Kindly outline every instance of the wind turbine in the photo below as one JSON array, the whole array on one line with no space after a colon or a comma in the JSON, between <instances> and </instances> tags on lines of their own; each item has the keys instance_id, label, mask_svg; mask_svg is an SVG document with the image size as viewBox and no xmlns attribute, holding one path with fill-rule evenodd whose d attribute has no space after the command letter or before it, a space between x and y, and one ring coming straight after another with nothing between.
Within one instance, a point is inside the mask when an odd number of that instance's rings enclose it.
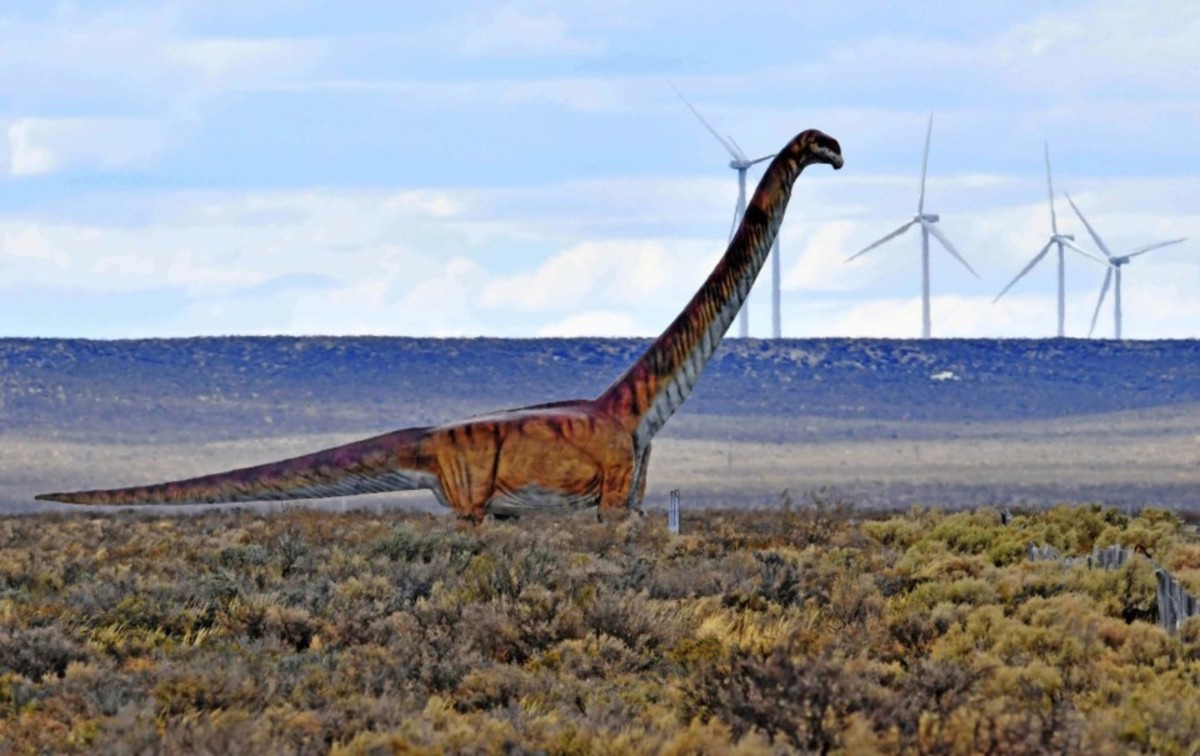
<instances>
[{"instance_id":1,"label":"wind turbine","mask_svg":"<svg viewBox=\"0 0 1200 756\"><path fill-rule=\"evenodd\" d=\"M1065 305L1065 268L1064 245L1096 261L1106 262L1100 258L1084 250L1075 244L1073 235L1062 234L1058 233L1054 201L1048 145L1046 141L1045 148L1045 160L1047 185L1052 233L1047 243L1001 292L992 300L995 303L1046 256L1052 246L1057 245L1058 279L1058 337L1064 337Z\"/></svg>"},{"instance_id":2,"label":"wind turbine","mask_svg":"<svg viewBox=\"0 0 1200 756\"><path fill-rule=\"evenodd\" d=\"M941 217L937 215L924 212L925 188L933 118L932 112L929 118L926 138L917 213L910 221L848 258L846 262L853 260L905 232L914 225L919 225L922 232L922 336L927 339L931 337L929 243L930 234L956 259L978 278L978 275L940 230L934 225Z\"/></svg>"},{"instance_id":3,"label":"wind turbine","mask_svg":"<svg viewBox=\"0 0 1200 756\"><path fill-rule=\"evenodd\" d=\"M731 239L746 209L746 175L749 168L756 164L772 158L774 153L750 160L731 136L722 137L672 83L671 88L704 126L725 148L731 156L729 166L738 172L738 196L730 232ZM781 268L779 238L777 234L774 244L772 255L772 337L778 340L781 336L780 289ZM748 302L743 305L739 315L739 336L744 339L749 337Z\"/></svg>"},{"instance_id":4,"label":"wind turbine","mask_svg":"<svg viewBox=\"0 0 1200 756\"><path fill-rule=\"evenodd\" d=\"M1109 288L1115 277L1114 298L1114 310L1115 338L1119 340L1122 336L1121 281L1122 267L1135 257L1160 248L1185 241L1186 237L1159 242L1142 247L1126 255L1114 256L1106 245L1080 211L1067 193L1066 197L1077 215L1097 245L1105 255L1108 267L1094 313L1089 331L1089 339L1094 331L1099 313Z\"/></svg>"}]
</instances>

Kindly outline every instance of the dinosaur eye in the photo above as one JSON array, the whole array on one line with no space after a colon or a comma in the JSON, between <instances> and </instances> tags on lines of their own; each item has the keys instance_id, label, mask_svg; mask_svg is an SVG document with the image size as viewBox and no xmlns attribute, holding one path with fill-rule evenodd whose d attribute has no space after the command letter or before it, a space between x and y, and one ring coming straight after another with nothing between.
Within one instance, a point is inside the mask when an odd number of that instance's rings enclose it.
<instances>
[{"instance_id":1,"label":"dinosaur eye","mask_svg":"<svg viewBox=\"0 0 1200 756\"><path fill-rule=\"evenodd\" d=\"M836 140L830 137L823 135L819 135L814 145L823 150L839 154L841 153L840 146Z\"/></svg>"}]
</instances>

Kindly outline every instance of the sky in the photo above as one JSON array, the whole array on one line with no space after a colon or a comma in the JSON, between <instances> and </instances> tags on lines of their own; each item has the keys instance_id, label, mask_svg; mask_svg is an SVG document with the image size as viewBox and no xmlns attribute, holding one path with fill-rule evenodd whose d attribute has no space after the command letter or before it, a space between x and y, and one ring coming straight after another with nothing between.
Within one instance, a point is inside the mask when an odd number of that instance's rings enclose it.
<instances>
[{"instance_id":1,"label":"sky","mask_svg":"<svg viewBox=\"0 0 1200 756\"><path fill-rule=\"evenodd\" d=\"M920 238L914 230L848 264L846 258L913 217L927 121L934 114L926 209L979 274L977 279L936 245L932 255L933 333L943 337L1046 337L1055 335L1056 269L1049 257L994 305L992 300L1050 237L1042 145L1050 144L1060 230L1100 254L1062 195L1067 191L1114 254L1180 236L1190 240L1133 259L1123 277L1124 336L1131 338L1200 338L1200 3L1184 1L884 2L576 0L572 2L63 2L11 0L0 6L0 336L127 338L241 334L461 336L654 336L673 319L725 249L738 187L726 153L670 89L681 90L712 125L753 156L770 154L804 128L820 128L841 142L846 168L811 167L799 180L781 232L784 336L920 336ZM1106 266L1070 252L1067 261L1067 336L1087 336ZM752 337L770 335L768 269L748 303ZM1097 338L1113 335L1111 291L1096 328Z\"/></svg>"}]
</instances>

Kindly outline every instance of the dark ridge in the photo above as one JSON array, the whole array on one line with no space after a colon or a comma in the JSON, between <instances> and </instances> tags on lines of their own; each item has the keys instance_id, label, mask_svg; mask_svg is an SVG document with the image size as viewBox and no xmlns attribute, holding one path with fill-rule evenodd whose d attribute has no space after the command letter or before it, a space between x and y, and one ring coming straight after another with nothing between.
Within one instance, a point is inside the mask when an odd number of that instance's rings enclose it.
<instances>
[{"instance_id":1,"label":"dark ridge","mask_svg":"<svg viewBox=\"0 0 1200 756\"><path fill-rule=\"evenodd\" d=\"M0 434L36 433L39 437L100 441L227 439L314 432L371 432L436 423L499 408L595 396L624 371L651 341L642 339L445 339L386 337L225 337L114 341L34 339L0 339ZM680 414L782 418L802 416L874 421L983 422L1057 417L1176 406L1200 402L1200 341L1123 341L1059 339L961 340L789 339L780 342L730 339L721 346Z\"/></svg>"}]
</instances>

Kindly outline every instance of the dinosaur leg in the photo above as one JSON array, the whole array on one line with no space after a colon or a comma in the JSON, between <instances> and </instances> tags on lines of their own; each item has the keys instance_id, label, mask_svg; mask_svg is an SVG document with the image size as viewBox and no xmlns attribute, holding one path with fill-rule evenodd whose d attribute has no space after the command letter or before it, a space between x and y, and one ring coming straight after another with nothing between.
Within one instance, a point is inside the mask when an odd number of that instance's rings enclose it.
<instances>
[{"instance_id":1,"label":"dinosaur leg","mask_svg":"<svg viewBox=\"0 0 1200 756\"><path fill-rule=\"evenodd\" d=\"M436 436L437 448L438 477L445 500L460 519L477 525L483 521L489 503L495 493L496 467L499 457L498 435L493 427L450 426L439 430Z\"/></svg>"},{"instance_id":2,"label":"dinosaur leg","mask_svg":"<svg viewBox=\"0 0 1200 756\"><path fill-rule=\"evenodd\" d=\"M603 477L600 500L597 512L598 521L602 521L607 516L612 515L627 514L634 489L635 467L632 458L615 463L610 462L603 471Z\"/></svg>"},{"instance_id":3,"label":"dinosaur leg","mask_svg":"<svg viewBox=\"0 0 1200 756\"><path fill-rule=\"evenodd\" d=\"M633 496L629 504L631 510L636 512L640 515L644 515L644 509L643 505L648 477L648 467L651 449L651 444L648 443L642 451L635 467L635 484L633 490Z\"/></svg>"}]
</instances>

